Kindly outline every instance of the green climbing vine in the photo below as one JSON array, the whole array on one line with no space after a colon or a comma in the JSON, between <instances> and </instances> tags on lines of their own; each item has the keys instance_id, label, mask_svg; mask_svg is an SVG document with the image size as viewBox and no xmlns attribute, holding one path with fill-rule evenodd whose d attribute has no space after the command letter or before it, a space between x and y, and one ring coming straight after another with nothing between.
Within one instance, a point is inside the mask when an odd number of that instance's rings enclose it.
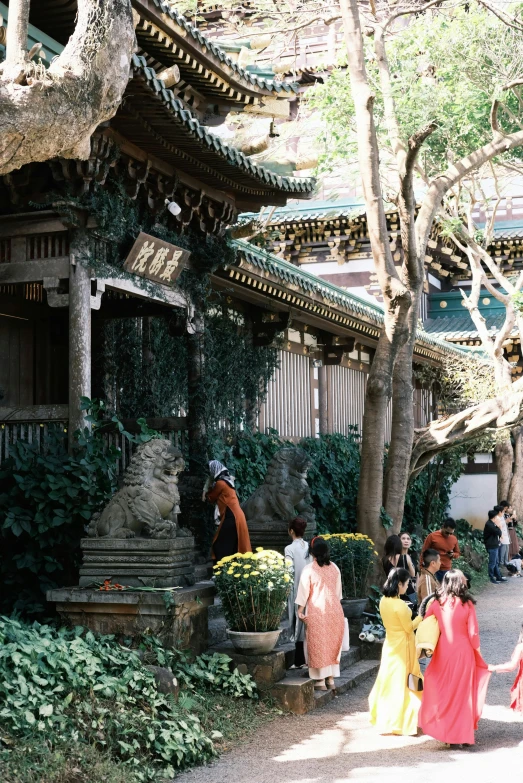
<instances>
[{"instance_id":1,"label":"green climbing vine","mask_svg":"<svg viewBox=\"0 0 523 783\"><path fill-rule=\"evenodd\" d=\"M190 266L181 273L177 285L197 307L203 317L203 373L197 395L191 395L191 405L200 407L209 436L218 431L237 432L247 423L246 400L256 409L263 399L269 382L277 366L277 349L253 346L248 321L227 302L229 291L219 294L212 289L210 275L217 267L234 263L236 251L227 237L209 236L191 228L181 234L174 219L165 207L155 214L150 210L144 188L135 199L130 196L116 164L110 171L103 186L95 184L93 189L79 197L64 192L52 197L71 225L78 221L78 209L86 210L96 221L90 265L104 275L131 277L122 266L140 230L189 250L191 254ZM94 393L106 401L120 417L159 417L184 415L188 408L187 338L184 327L184 311L166 310L166 317L126 318L104 320L93 356ZM148 292L158 294L160 288L152 282L131 276Z\"/></svg>"}]
</instances>

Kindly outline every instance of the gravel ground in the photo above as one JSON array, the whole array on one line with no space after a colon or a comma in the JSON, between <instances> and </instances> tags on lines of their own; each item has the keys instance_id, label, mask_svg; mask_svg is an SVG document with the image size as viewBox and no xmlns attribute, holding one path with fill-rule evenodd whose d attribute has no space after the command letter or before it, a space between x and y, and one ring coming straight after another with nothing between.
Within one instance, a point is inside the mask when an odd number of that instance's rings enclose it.
<instances>
[{"instance_id":1,"label":"gravel ground","mask_svg":"<svg viewBox=\"0 0 523 783\"><path fill-rule=\"evenodd\" d=\"M330 702L327 706L304 716L287 716L266 725L249 741L227 753L211 766L195 769L176 778L176 783L341 783L385 781L389 783L455 783L497 783L504 778L521 780L523 763L523 722L515 720L509 708L509 691L515 675L511 674L492 674L486 705L477 735L475 751L451 751L429 737L410 738L378 735L368 723L367 698L372 685L370 681ZM523 579L514 579L500 586L488 585L479 597L477 608L480 626L482 654L488 663L498 663L508 660L516 643L523 618Z\"/></svg>"}]
</instances>

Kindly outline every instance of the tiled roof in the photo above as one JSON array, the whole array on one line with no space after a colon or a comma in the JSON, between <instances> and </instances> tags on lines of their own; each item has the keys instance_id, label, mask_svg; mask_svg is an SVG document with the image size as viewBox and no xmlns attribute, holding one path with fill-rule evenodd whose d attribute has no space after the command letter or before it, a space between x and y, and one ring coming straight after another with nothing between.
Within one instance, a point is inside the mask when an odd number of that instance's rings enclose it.
<instances>
[{"instance_id":1,"label":"tiled roof","mask_svg":"<svg viewBox=\"0 0 523 783\"><path fill-rule=\"evenodd\" d=\"M152 4L157 7L161 14L165 14L183 30L185 39L197 45L204 54L209 54L220 62L221 66L226 68L235 79L239 79L251 90L275 93L275 98L279 95L292 95L298 92L298 85L287 82L282 82L268 78L260 77L251 73L237 63L219 46L193 26L187 19L164 0L151 0Z\"/></svg>"},{"instance_id":2,"label":"tiled roof","mask_svg":"<svg viewBox=\"0 0 523 783\"><path fill-rule=\"evenodd\" d=\"M462 315L451 315L434 318L427 320L424 325L425 331L441 339L451 340L478 339L478 333L474 324L467 311ZM482 313L486 321L486 325L489 330L493 329L497 331L501 328L505 320L505 316L504 312L493 312L491 313Z\"/></svg>"},{"instance_id":3,"label":"tiled roof","mask_svg":"<svg viewBox=\"0 0 523 783\"><path fill-rule=\"evenodd\" d=\"M321 296L323 300L332 305L341 307L353 314L357 318L362 318L373 323L376 327L380 328L384 321L384 312L379 306L365 300L311 273L259 248L244 240L235 240L234 244L239 251L240 257L244 257L250 264L276 277L293 289L299 289L308 294L315 294ZM417 342L420 347L429 348L445 353L472 353L477 354L477 352L466 347L455 346L433 334L423 330L418 330Z\"/></svg>"},{"instance_id":4,"label":"tiled roof","mask_svg":"<svg viewBox=\"0 0 523 783\"><path fill-rule=\"evenodd\" d=\"M255 164L237 149L226 144L202 126L156 75L155 71L147 65L145 58L133 54L132 63L133 78L129 84L122 106L111 123L141 148L171 162L174 166L195 174L201 181L216 186L227 187L234 191L252 192L259 195L280 193L292 195L296 198L307 198L314 188L315 180L308 178L280 177L262 166Z\"/></svg>"},{"instance_id":5,"label":"tiled roof","mask_svg":"<svg viewBox=\"0 0 523 783\"><path fill-rule=\"evenodd\" d=\"M494 240L509 239L523 239L523 224L520 219L513 221L498 221L495 223L494 234Z\"/></svg>"},{"instance_id":6,"label":"tiled roof","mask_svg":"<svg viewBox=\"0 0 523 783\"><path fill-rule=\"evenodd\" d=\"M335 219L345 217L354 217L361 214L365 214L365 206L361 201L351 200L342 200L338 201L309 201L307 205L287 204L286 206L275 209L271 216L269 223L272 224L283 222ZM241 222L245 222L258 217L258 213L243 213L240 217Z\"/></svg>"}]
</instances>

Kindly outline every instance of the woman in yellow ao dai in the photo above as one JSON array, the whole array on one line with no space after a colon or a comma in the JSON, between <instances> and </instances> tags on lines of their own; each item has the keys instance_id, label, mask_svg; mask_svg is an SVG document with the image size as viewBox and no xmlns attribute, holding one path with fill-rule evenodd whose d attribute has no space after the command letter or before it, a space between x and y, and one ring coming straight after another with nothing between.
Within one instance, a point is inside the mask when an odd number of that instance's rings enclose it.
<instances>
[{"instance_id":1,"label":"woman in yellow ao dai","mask_svg":"<svg viewBox=\"0 0 523 783\"><path fill-rule=\"evenodd\" d=\"M415 645L415 630L421 621L421 616L412 621L410 607L399 597L408 589L409 573L404 569L394 569L389 575L383 589L384 594L380 602L380 612L386 632L386 637L383 647L380 667L376 681L369 697L370 721L381 734L417 735L418 713L421 702L421 694L408 690L408 678L410 674L421 676Z\"/></svg>"}]
</instances>

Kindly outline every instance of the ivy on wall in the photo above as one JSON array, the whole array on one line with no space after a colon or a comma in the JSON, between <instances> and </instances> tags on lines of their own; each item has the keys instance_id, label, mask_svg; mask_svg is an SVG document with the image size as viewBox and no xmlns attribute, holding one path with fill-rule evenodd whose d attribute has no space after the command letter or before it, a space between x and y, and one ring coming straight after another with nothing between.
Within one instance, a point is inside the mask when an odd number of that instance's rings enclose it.
<instances>
[{"instance_id":1,"label":"ivy on wall","mask_svg":"<svg viewBox=\"0 0 523 783\"><path fill-rule=\"evenodd\" d=\"M203 373L197 399L190 399L194 406L200 400L206 428L210 436L219 430L234 433L246 425L246 401L250 402L255 410L263 400L269 382L278 364L278 352L273 348L253 347L248 324L243 315L227 306L228 292L218 294L212 290L210 276L217 267L234 263L236 250L226 237L206 236L196 226L181 233L174 217L165 209L155 215L149 209L146 197L140 193L136 199L130 198L116 168L111 170L104 184L79 198L71 198L61 209L66 211L68 220L75 223L75 208L85 209L96 219L97 228L90 265L102 273L110 266L111 275L130 277L122 265L140 230L189 250L191 254L191 265L181 273L177 285L199 309L204 321L203 350ZM188 406L187 340L184 334L177 336L171 327L175 316L164 317L112 319L103 325L98 355L94 356L97 395L104 398L119 416L132 418L137 416L158 417L184 415ZM152 282L138 279L139 284L156 294L160 289Z\"/></svg>"}]
</instances>

